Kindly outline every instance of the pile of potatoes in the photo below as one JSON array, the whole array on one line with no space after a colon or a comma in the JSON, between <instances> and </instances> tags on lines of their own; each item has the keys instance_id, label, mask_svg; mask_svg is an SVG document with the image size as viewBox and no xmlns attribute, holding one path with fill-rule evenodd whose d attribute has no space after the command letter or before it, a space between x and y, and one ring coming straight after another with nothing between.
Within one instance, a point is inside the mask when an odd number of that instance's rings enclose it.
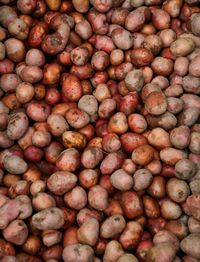
<instances>
[{"instance_id":1,"label":"pile of potatoes","mask_svg":"<svg viewBox=\"0 0 200 262\"><path fill-rule=\"evenodd\" d=\"M198 0L0 0L0 231L0 262L167 262L200 262L200 4Z\"/></svg>"}]
</instances>

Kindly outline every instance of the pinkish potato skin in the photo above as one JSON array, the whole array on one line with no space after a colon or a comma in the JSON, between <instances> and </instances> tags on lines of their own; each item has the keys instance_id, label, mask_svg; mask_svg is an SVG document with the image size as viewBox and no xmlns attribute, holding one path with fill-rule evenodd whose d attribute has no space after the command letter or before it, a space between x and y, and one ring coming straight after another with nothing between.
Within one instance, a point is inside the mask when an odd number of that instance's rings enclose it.
<instances>
[{"instance_id":1,"label":"pinkish potato skin","mask_svg":"<svg viewBox=\"0 0 200 262\"><path fill-rule=\"evenodd\" d=\"M16 0L0 0L0 230L0 262L163 262L200 262L200 78L200 11L199 0Z\"/></svg>"}]
</instances>

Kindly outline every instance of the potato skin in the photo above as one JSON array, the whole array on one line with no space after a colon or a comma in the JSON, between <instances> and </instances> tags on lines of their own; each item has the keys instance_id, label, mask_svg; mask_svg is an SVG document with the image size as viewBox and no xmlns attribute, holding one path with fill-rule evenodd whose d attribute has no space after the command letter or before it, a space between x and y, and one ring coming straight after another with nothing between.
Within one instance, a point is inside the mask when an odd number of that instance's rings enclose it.
<instances>
[{"instance_id":1,"label":"potato skin","mask_svg":"<svg viewBox=\"0 0 200 262\"><path fill-rule=\"evenodd\" d=\"M145 261L148 262L172 262L176 255L176 250L174 246L170 243L161 243L163 244L158 244L153 247L147 252L147 256L145 257Z\"/></svg>"},{"instance_id":2,"label":"potato skin","mask_svg":"<svg viewBox=\"0 0 200 262\"><path fill-rule=\"evenodd\" d=\"M111 216L103 222L100 229L100 233L103 238L111 238L118 234L122 232L125 227L125 220L123 216L119 215L114 215L112 216Z\"/></svg>"},{"instance_id":3,"label":"potato skin","mask_svg":"<svg viewBox=\"0 0 200 262\"><path fill-rule=\"evenodd\" d=\"M83 262L85 261L92 262L94 257L94 253L93 249L89 246L88 245L76 244L71 244L73 245L68 245L64 248L63 253L63 258L64 262Z\"/></svg>"},{"instance_id":4,"label":"potato skin","mask_svg":"<svg viewBox=\"0 0 200 262\"><path fill-rule=\"evenodd\" d=\"M28 128L28 124L29 124L28 118L26 114L22 112L17 112L19 113L13 114L9 117L7 129L7 134L10 139L15 140L19 139L24 135Z\"/></svg>"},{"instance_id":5,"label":"potato skin","mask_svg":"<svg viewBox=\"0 0 200 262\"><path fill-rule=\"evenodd\" d=\"M200 234L198 233L193 233L189 235L181 241L180 246L183 251L188 255L198 259L200 258L199 245L200 241L199 243Z\"/></svg>"}]
</instances>

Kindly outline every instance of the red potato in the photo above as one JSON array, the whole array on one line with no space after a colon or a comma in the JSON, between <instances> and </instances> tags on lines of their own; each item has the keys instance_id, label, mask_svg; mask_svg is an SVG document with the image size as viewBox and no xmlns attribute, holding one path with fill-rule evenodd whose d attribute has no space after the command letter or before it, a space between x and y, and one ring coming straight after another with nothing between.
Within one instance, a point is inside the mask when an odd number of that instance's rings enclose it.
<instances>
[{"instance_id":1,"label":"red potato","mask_svg":"<svg viewBox=\"0 0 200 262\"><path fill-rule=\"evenodd\" d=\"M132 219L139 216L140 215L142 215L143 211L143 207L142 202L138 195L133 191L127 191L122 194L122 206L124 210L126 217L129 217L127 218Z\"/></svg>"},{"instance_id":2,"label":"red potato","mask_svg":"<svg viewBox=\"0 0 200 262\"><path fill-rule=\"evenodd\" d=\"M70 192L66 193L64 197L64 201L69 207L74 209L79 210L85 207L87 203L87 195L85 191L82 187L78 186L75 186Z\"/></svg>"},{"instance_id":3,"label":"red potato","mask_svg":"<svg viewBox=\"0 0 200 262\"><path fill-rule=\"evenodd\" d=\"M131 176L122 169L119 169L117 170L112 174L110 178L111 183L115 189L116 187L117 189L122 191L126 191L131 189L133 185L133 180Z\"/></svg>"},{"instance_id":4,"label":"red potato","mask_svg":"<svg viewBox=\"0 0 200 262\"><path fill-rule=\"evenodd\" d=\"M174 260L176 254L176 250L174 246L170 243L162 243L154 246L148 251L146 257L145 256L145 261L151 262L155 261L156 262L160 261L161 262L169 262Z\"/></svg>"},{"instance_id":5,"label":"red potato","mask_svg":"<svg viewBox=\"0 0 200 262\"><path fill-rule=\"evenodd\" d=\"M108 194L106 190L101 186L100 185L96 185L89 190L88 195L88 201L91 207L93 207L95 209L100 211L106 209L108 205Z\"/></svg>"},{"instance_id":6,"label":"red potato","mask_svg":"<svg viewBox=\"0 0 200 262\"><path fill-rule=\"evenodd\" d=\"M93 261L94 253L93 249L90 246L81 244L70 244L72 245L68 245L64 248L62 257L63 257L64 262L68 262L75 261L79 262L88 261Z\"/></svg>"},{"instance_id":7,"label":"red potato","mask_svg":"<svg viewBox=\"0 0 200 262\"><path fill-rule=\"evenodd\" d=\"M103 258L104 261L107 262L113 262L118 260L124 253L124 252L121 245L118 241L114 240L111 240L106 246L105 252Z\"/></svg>"},{"instance_id":8,"label":"red potato","mask_svg":"<svg viewBox=\"0 0 200 262\"><path fill-rule=\"evenodd\" d=\"M123 154L119 153L121 152L117 152L115 153L109 153L104 159L101 163L100 168L100 170L103 175L111 174L122 166L124 158Z\"/></svg>"},{"instance_id":9,"label":"red potato","mask_svg":"<svg viewBox=\"0 0 200 262\"><path fill-rule=\"evenodd\" d=\"M137 170L136 170L133 176L133 189L136 191L140 191L144 190L149 187L150 183L151 185L152 178L152 174L146 169L139 169Z\"/></svg>"},{"instance_id":10,"label":"red potato","mask_svg":"<svg viewBox=\"0 0 200 262\"><path fill-rule=\"evenodd\" d=\"M17 245L21 245L26 241L28 234L28 229L25 223L21 220L13 220L3 231L3 235L6 240L12 243Z\"/></svg>"},{"instance_id":11,"label":"red potato","mask_svg":"<svg viewBox=\"0 0 200 262\"><path fill-rule=\"evenodd\" d=\"M90 120L88 114L85 112L77 108L71 108L73 109L69 109L66 113L66 119L67 121L70 125L71 126L76 129L79 129L84 127L88 124Z\"/></svg>"},{"instance_id":12,"label":"red potato","mask_svg":"<svg viewBox=\"0 0 200 262\"><path fill-rule=\"evenodd\" d=\"M81 160L82 165L86 168L93 168L97 166L103 158L103 153L101 149L97 147L87 147L84 151L82 155Z\"/></svg>"},{"instance_id":13,"label":"red potato","mask_svg":"<svg viewBox=\"0 0 200 262\"><path fill-rule=\"evenodd\" d=\"M69 148L61 152L61 153L58 157L56 161L56 165L59 170L64 171L73 172L79 168L80 164L80 156L79 151L73 148Z\"/></svg>"},{"instance_id":14,"label":"red potato","mask_svg":"<svg viewBox=\"0 0 200 262\"><path fill-rule=\"evenodd\" d=\"M120 215L114 215L105 220L101 226L100 231L100 235L104 238L111 238L118 234L122 232L125 227L125 219Z\"/></svg>"}]
</instances>

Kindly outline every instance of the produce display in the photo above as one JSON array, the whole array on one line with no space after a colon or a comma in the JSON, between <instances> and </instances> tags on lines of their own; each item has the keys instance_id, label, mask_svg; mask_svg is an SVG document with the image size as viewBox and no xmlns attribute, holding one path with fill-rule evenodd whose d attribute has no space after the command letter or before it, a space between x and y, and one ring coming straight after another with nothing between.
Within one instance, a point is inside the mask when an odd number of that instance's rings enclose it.
<instances>
[{"instance_id":1,"label":"produce display","mask_svg":"<svg viewBox=\"0 0 200 262\"><path fill-rule=\"evenodd\" d=\"M0 262L182 262L200 262L200 0L0 0Z\"/></svg>"}]
</instances>

